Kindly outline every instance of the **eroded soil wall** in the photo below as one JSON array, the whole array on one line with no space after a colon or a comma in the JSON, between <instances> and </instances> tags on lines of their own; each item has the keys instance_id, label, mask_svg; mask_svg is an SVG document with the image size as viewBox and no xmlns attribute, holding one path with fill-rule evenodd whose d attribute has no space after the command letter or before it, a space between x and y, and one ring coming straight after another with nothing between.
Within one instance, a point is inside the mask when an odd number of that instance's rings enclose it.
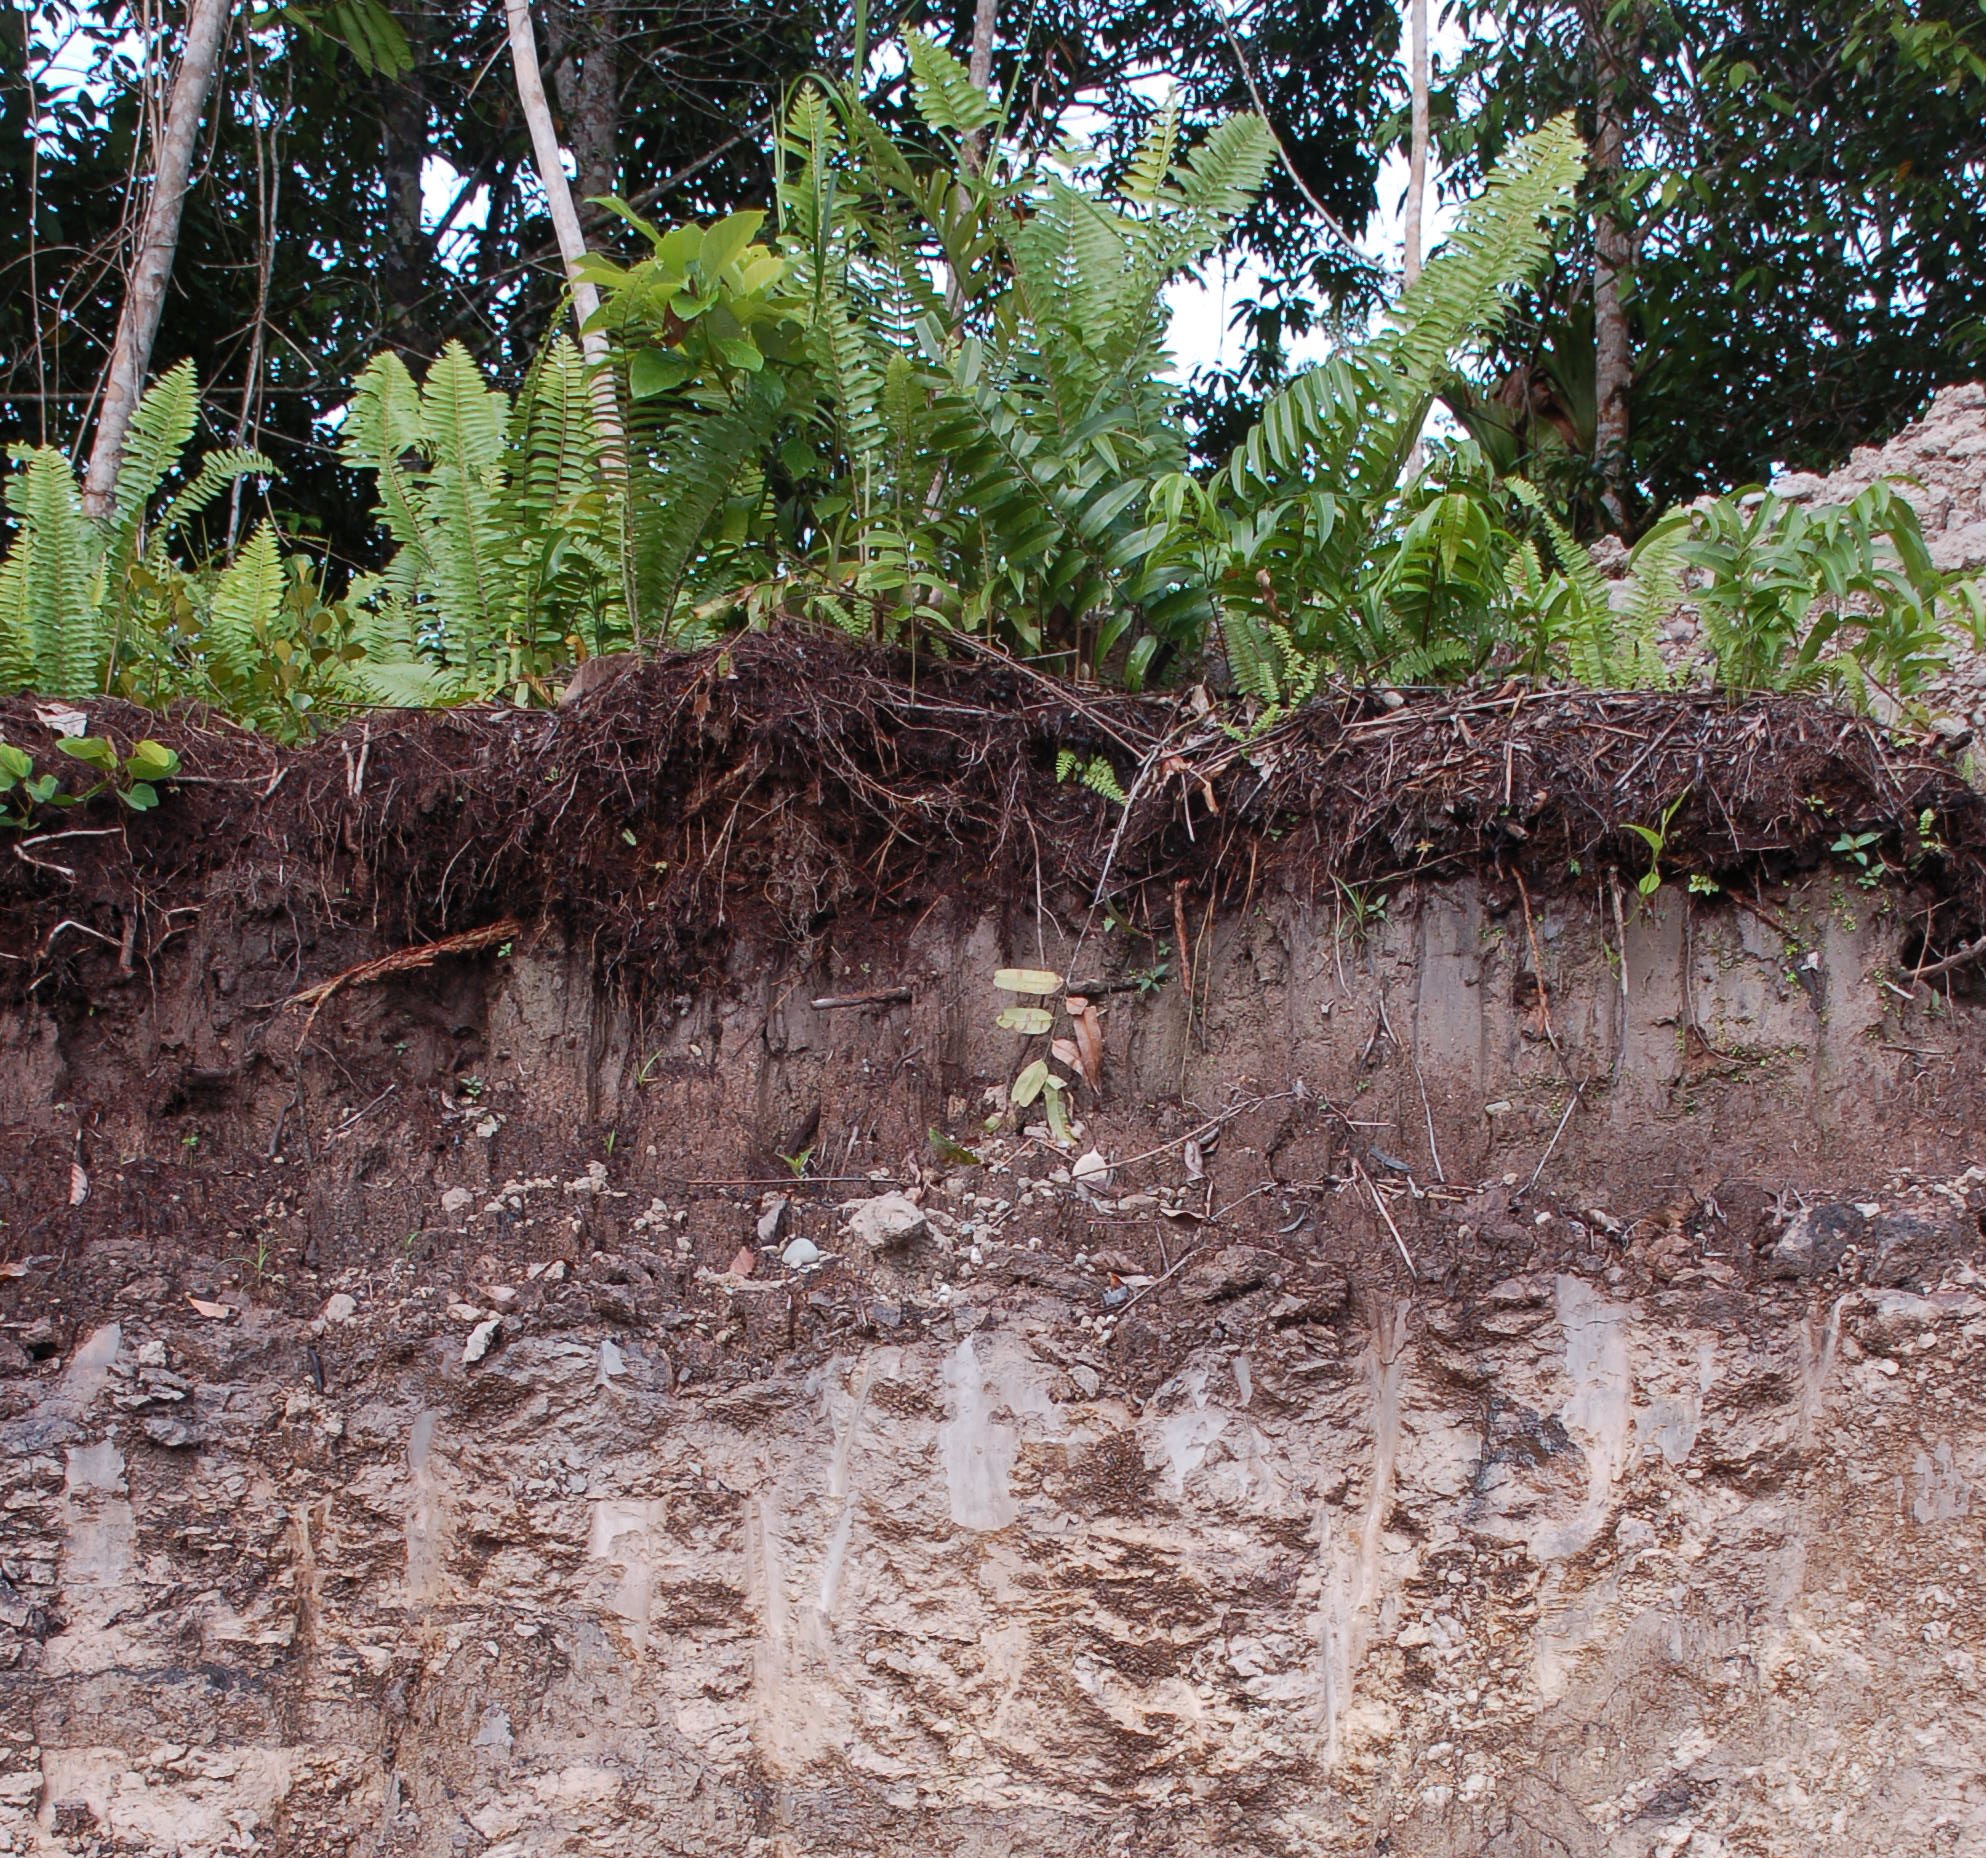
<instances>
[{"instance_id":1,"label":"eroded soil wall","mask_svg":"<svg viewBox=\"0 0 1986 1858\"><path fill-rule=\"evenodd\" d=\"M1695 1858L1986 1852L1979 1495L1986 1470L1978 957L1986 948L1986 806L1950 752L1802 702L1540 691L1334 692L1294 717L1230 719L1190 692L1115 698L999 667L899 663L789 634L622 673L570 710L366 719L293 753L190 719L88 705L90 729L169 736L185 772L142 817L103 797L11 836L0 859L0 1852L353 1854L1393 1854L1397 1858ZM1007 965L1068 973L1098 1009L1097 1088L1073 1082L1067 1147L1008 1088L1042 1043L996 1027ZM44 765L65 717L10 703L0 726ZM1108 760L1127 805L1065 778L1065 754Z\"/></svg>"}]
</instances>

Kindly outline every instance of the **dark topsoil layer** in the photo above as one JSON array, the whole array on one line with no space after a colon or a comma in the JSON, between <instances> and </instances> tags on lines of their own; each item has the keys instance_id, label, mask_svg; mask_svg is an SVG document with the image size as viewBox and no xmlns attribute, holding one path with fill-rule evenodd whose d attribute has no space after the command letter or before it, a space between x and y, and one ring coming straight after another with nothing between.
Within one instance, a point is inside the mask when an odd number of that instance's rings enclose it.
<instances>
[{"instance_id":1,"label":"dark topsoil layer","mask_svg":"<svg viewBox=\"0 0 1986 1858\"><path fill-rule=\"evenodd\" d=\"M193 713L160 718L108 700L85 705L92 731L175 746L184 773L143 816L102 799L0 841L0 1021L28 1052L51 1018L63 1027L66 1108L0 1112L20 1137L0 1165L1 1378L62 1351L105 1309L184 1309L187 1294L312 1314L335 1284L395 1291L377 1367L463 1327L442 1286L473 1302L497 1276L523 1287L508 1327L596 1322L664 1333L679 1374L728 1380L852 1333L913 1332L1018 1286L1117 1326L1108 1366L1148 1389L1212 1325L1239 1334L1338 1320L1361 1286L1407 1270L1344 1115L1311 1099L1121 1107L1098 1117L1112 1153L1163 1153L1173 1175L1196 1128L1256 1168L1218 1219L1212 1182L1178 1183L1181 1218L1105 1216L1071 1184L1044 1182L1063 1158L1008 1136L1005 1172L917 1152L929 1098L897 1105L896 1146L834 1154L840 1178L795 1190L795 1227L834 1250L850 1175L880 1173L953 1209L958 1246L898 1270L840 1266L740 1297L723 1278L781 1170L769 1154L733 1184L703 1181L688 1094L611 1132L561 1103L477 1097L447 1026L458 961L397 988L349 987L307 1054L285 1000L346 970L445 936L557 934L631 1010L725 985L747 949L775 965L899 930L941 906L1080 918L1101 890L1130 921L1167 934L1186 896L1217 905L1416 877L1523 879L1532 898L1612 870L1629 893L1650 855L1631 825L1665 826L1664 872L1706 874L1739 897L1828 860L1844 832L1914 877L1927 964L1963 947L1986 921L1986 805L1944 750L1806 701L1487 688L1420 694L1337 692L1246 739L1186 695L1132 697L1075 689L1005 662L914 663L791 631L622 670L563 710L377 714L292 751ZM1390 1177L1422 1282L1452 1293L1572 1256L1634 1289L1654 1283L1770 1279L1783 1209L1756 1183L1695 1202L1621 1206L1625 1222L1541 1221L1509 1186L1422 1193ZM1935 1221L1866 1233L1849 1207L1813 1248L1813 1270L1883 1259L1881 1282L1926 1281L1976 1234L1964 1196L1947 1196ZM439 1184L465 1177L475 1125L497 1109L506 1123L478 1202L506 1175L547 1177L497 1213L437 1217ZM162 1057L161 1019L208 1024L222 955L235 1039L224 1076ZM0 736L60 766L35 702L0 702ZM1057 774L1064 754L1108 761L1128 808ZM959 1191L1010 1201L1033 1179L1035 1211L1002 1235ZM560 1187L605 1154L614 1194ZM879 1096L825 1107L826 1123L873 1122ZM672 1209L643 1228L636 1218L656 1192ZM89 1190L71 1205L72 1160Z\"/></svg>"},{"instance_id":2,"label":"dark topsoil layer","mask_svg":"<svg viewBox=\"0 0 1986 1858\"><path fill-rule=\"evenodd\" d=\"M142 969L194 908L283 909L318 932L349 931L354 959L507 919L557 922L618 983L671 990L712 980L739 936L802 947L833 922L844 936L861 916L920 914L944 897L1088 905L1101 885L1131 919L1165 925L1175 884L1225 900L1261 883L1329 895L1332 877L1351 885L1522 869L1539 892L1611 866L1630 884L1650 863L1636 826L1665 829L1662 866L1743 891L1823 862L1837 838L1865 834L1936 899L1927 960L1953 950L1986 923L1986 808L1945 745L1887 737L1865 721L1802 699L1483 688L1427 693L1335 692L1247 740L1183 695L1137 697L1074 688L1007 663L914 661L785 631L622 670L567 709L379 713L290 751L196 713L161 717L108 699L86 705L90 729L125 745L147 734L179 750L185 770L154 813L132 817L106 798L13 835L0 870L0 999L84 1000L103 964ZM65 768L33 700L0 700L0 737ZM1129 809L1057 774L1063 755L1107 760Z\"/></svg>"}]
</instances>

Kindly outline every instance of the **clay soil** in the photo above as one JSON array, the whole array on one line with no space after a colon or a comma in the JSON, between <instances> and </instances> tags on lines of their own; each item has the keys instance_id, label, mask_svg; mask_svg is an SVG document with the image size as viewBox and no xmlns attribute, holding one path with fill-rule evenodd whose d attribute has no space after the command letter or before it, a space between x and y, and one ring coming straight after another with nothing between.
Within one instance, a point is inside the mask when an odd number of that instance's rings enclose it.
<instances>
[{"instance_id":1,"label":"clay soil","mask_svg":"<svg viewBox=\"0 0 1986 1858\"><path fill-rule=\"evenodd\" d=\"M366 1288L367 1325L316 1330L298 1372L356 1385L443 1333L611 1326L660 1339L675 1385L736 1382L865 1336L983 1323L1014 1286L1062 1302L1083 1361L1147 1392L1212 1332L1300 1341L1376 1285L1416 1279L1451 1294L1551 1261L1736 1294L1767 1278L1789 1209L1761 1168L1618 1193L1607 1213L1504 1170L1465 1132L1437 1160L1434 1131L1481 1125L1415 1069L1429 1145L1401 1155L1352 1095L1299 1086L1239 1034L1223 1084L1079 1096L1083 1135L1063 1153L1015 1118L986 1131L1005 1084L960 985L916 952L991 921L1004 948L1047 947L1122 1020L1170 1000L1189 1054L1206 1048L1219 929L1280 898L1359 941L1362 911L1445 884L1474 885L1520 949L1556 903L1618 923L1651 859L1633 825L1666 826L1661 866L1717 887L1704 906L1779 928L1787 881L1844 869L1844 835L1907 901L1888 959L1960 1010L1986 908L1986 807L1943 746L1891 737L1815 703L1489 689L1423 694L1338 691L1261 731L1185 695L1130 697L1068 688L1005 662L917 663L789 633L620 671L568 708L364 717L292 751L201 717L85 705L92 731L175 746L184 774L143 817L102 800L9 836L1 869L0 1376L38 1377L108 1309L213 1307L219 1324L267 1310L309 1323L334 1285ZM1886 1235L1846 1230L1817 1267L1911 1282L1974 1235L1964 1189ZM931 1232L899 1255L850 1249L844 1204L895 1188L925 1205ZM830 1029L800 1083L766 1083L781 1008L797 997ZM54 738L43 710L0 704L0 734L48 763ZM1553 996L1539 960L1516 1004L1550 1065ZM1968 1074L1928 1106L1962 1146L1980 1121ZM1106 762L1128 806L1065 774L1069 757ZM1117 1162L1108 1182L1071 1178L1074 1153L1095 1144ZM1397 1057L1398 1034L1375 1022L1366 1065ZM802 1269L781 1261L796 1236L826 1255Z\"/></svg>"}]
</instances>

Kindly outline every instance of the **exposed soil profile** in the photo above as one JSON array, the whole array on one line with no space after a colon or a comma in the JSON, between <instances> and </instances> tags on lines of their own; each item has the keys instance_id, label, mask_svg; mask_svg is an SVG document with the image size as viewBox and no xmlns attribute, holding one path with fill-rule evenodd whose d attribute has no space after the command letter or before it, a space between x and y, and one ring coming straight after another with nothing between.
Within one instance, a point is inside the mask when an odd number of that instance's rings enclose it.
<instances>
[{"instance_id":1,"label":"exposed soil profile","mask_svg":"<svg viewBox=\"0 0 1986 1858\"><path fill-rule=\"evenodd\" d=\"M305 750L90 703L91 730L169 740L187 776L143 817L95 804L9 842L0 892L0 1850L209 1853L930 1852L1848 1853L1986 1849L1975 1491L1986 1474L1979 1015L1969 952L1986 924L1986 807L1947 754L1808 703L1505 690L1335 697L1253 735L1181 698L1076 693L1001 665L880 662L839 643L787 633L605 676L563 710L362 719ZM1093 1051L1054 999L1071 1141L1009 1089L1049 1040L1001 1027L1003 969L1048 968L1092 1005ZM50 724L11 702L0 734L42 755Z\"/></svg>"}]
</instances>

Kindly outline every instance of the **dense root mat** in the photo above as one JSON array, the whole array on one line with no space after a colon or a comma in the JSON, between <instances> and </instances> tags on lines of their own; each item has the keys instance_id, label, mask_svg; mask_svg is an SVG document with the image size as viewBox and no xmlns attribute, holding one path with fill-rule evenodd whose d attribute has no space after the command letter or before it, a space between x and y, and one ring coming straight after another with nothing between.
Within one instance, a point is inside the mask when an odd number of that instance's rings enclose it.
<instances>
[{"instance_id":1,"label":"dense root mat","mask_svg":"<svg viewBox=\"0 0 1986 1858\"><path fill-rule=\"evenodd\" d=\"M92 963L138 968L217 899L356 931L387 949L516 920L553 920L615 975L665 987L708 979L741 929L806 943L836 918L924 911L949 892L1120 909L1162 923L1177 885L1227 901L1274 882L1312 893L1492 865L1548 890L1583 874L1633 886L1654 864L1741 892L1823 861L1844 837L1935 895L1924 961L1958 950L1986 917L1986 807L1943 744L1887 737L1865 720L1803 699L1499 687L1410 693L1335 690L1266 728L1210 707L1203 692L1138 697L1072 686L1001 659L934 663L788 630L612 672L568 708L546 712L487 707L359 718L307 747L285 750L198 713L159 717L110 700L83 705L90 729L124 744L150 734L180 751L185 770L153 814L125 815L108 796L12 835L0 871L0 991L86 989ZM0 736L56 766L50 705L0 702ZM1083 769L1129 796L1123 805L1078 778Z\"/></svg>"}]
</instances>

